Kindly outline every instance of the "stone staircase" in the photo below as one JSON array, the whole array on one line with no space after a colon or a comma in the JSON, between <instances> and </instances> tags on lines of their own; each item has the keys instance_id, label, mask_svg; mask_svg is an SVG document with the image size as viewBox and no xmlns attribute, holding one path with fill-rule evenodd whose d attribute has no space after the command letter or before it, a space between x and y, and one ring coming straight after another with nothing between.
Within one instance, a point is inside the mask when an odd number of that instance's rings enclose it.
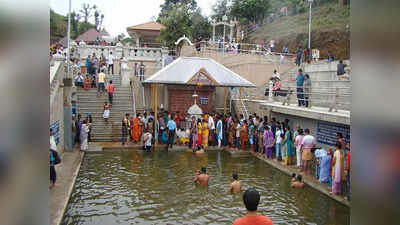
<instances>
[{"instance_id":1,"label":"stone staircase","mask_svg":"<svg viewBox=\"0 0 400 225\"><path fill-rule=\"evenodd\" d=\"M91 133L92 141L121 141L121 137L122 133L121 128L122 124L121 123L123 116L127 113L134 114L132 90L130 86L124 87L121 86L121 80L120 75L113 75L111 78L115 87L112 109L110 111L110 116L108 120L108 124L105 123L103 117L103 108L104 102L108 101L108 97L107 93L97 98L97 89L93 88L87 91L82 88L78 88L77 93L77 112L85 118L87 112L90 112L93 120ZM141 102L141 90L138 88L139 82L135 81L133 83L133 87L136 103L136 112L143 112L143 106Z\"/></svg>"}]
</instances>

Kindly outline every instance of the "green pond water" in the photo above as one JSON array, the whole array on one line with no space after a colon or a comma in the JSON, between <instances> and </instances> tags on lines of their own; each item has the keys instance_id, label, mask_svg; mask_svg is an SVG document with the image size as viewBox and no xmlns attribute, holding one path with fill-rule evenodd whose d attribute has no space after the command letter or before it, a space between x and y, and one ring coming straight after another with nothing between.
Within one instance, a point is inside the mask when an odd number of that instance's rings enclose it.
<instances>
[{"instance_id":1,"label":"green pond water","mask_svg":"<svg viewBox=\"0 0 400 225\"><path fill-rule=\"evenodd\" d=\"M225 152L209 152L202 156L197 156L192 153L184 152L158 152L154 153L134 152L106 152L100 153L86 154L62 222L63 225L81 225L92 224L101 225L124 224L231 224L235 219L244 215L246 211L242 201L242 194L231 194L227 191L232 180L232 173L237 172L244 188L254 187L260 192L261 198L258 209L261 214L269 216L275 224L302 224L341 225L350 224L350 211L348 207L344 206L321 193L309 187L302 189L290 189L290 177L252 156L236 158ZM204 165L210 177L209 187L203 188L193 183L194 173Z\"/></svg>"}]
</instances>

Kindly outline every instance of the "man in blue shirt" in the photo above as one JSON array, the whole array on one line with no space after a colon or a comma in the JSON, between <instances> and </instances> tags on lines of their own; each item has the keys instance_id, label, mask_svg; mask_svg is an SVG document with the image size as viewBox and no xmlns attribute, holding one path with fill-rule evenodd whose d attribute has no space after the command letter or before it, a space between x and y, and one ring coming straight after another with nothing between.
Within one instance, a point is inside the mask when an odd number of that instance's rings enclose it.
<instances>
[{"instance_id":1,"label":"man in blue shirt","mask_svg":"<svg viewBox=\"0 0 400 225\"><path fill-rule=\"evenodd\" d=\"M167 149L168 149L170 145L172 149L173 146L174 138L175 137L176 123L174 120L174 115L172 114L170 119L167 124L168 134L168 142Z\"/></svg>"},{"instance_id":2,"label":"man in blue shirt","mask_svg":"<svg viewBox=\"0 0 400 225\"><path fill-rule=\"evenodd\" d=\"M305 77L303 73L302 69L300 69L298 70L299 74L297 75L296 82L297 90L298 106L300 107L305 105L303 94L303 86L305 79Z\"/></svg>"}]
</instances>

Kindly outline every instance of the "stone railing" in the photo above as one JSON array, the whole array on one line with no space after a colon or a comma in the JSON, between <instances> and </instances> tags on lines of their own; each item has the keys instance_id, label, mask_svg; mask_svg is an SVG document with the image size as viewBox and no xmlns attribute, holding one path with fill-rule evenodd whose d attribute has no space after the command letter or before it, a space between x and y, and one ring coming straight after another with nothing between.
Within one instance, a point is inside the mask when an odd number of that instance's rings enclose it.
<instances>
[{"instance_id":1,"label":"stone railing","mask_svg":"<svg viewBox=\"0 0 400 225\"><path fill-rule=\"evenodd\" d=\"M50 74L49 78L50 82L50 106L53 104L55 96L60 86L65 75L65 57L61 55L55 55L50 63Z\"/></svg>"},{"instance_id":2,"label":"stone railing","mask_svg":"<svg viewBox=\"0 0 400 225\"><path fill-rule=\"evenodd\" d=\"M73 42L72 47L77 51L74 51L74 56L83 59L87 58L89 55L93 55L94 52L98 58L102 54L107 57L111 51L116 59L125 58L129 60L132 59L147 61L152 60L150 61L158 60L168 53L168 49L164 48L141 48L128 46L124 46L119 43L115 46L110 46L88 45L81 43L79 45Z\"/></svg>"}]
</instances>

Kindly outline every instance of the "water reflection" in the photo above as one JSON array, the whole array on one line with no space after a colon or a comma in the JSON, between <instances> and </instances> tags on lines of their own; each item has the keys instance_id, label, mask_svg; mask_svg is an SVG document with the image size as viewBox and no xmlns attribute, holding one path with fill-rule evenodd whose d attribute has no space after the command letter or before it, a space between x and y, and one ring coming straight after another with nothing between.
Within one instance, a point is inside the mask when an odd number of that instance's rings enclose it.
<instances>
[{"instance_id":1,"label":"water reflection","mask_svg":"<svg viewBox=\"0 0 400 225\"><path fill-rule=\"evenodd\" d=\"M228 189L232 173L237 173L245 189L249 187L254 187L258 189L261 195L259 209L262 214L267 215L277 224L337 224L344 225L349 224L349 209L308 187L303 190L290 188L290 178L265 164L261 161L251 157L235 158L224 152L210 152L200 156L187 152L174 153L160 152L155 153L130 152L87 154L85 158L72 195L63 220L63 225L82 224L133 224L231 224L234 219L244 215L245 211L241 194L229 194ZM210 177L209 187L201 188L193 183L194 173L204 165Z\"/></svg>"}]
</instances>

